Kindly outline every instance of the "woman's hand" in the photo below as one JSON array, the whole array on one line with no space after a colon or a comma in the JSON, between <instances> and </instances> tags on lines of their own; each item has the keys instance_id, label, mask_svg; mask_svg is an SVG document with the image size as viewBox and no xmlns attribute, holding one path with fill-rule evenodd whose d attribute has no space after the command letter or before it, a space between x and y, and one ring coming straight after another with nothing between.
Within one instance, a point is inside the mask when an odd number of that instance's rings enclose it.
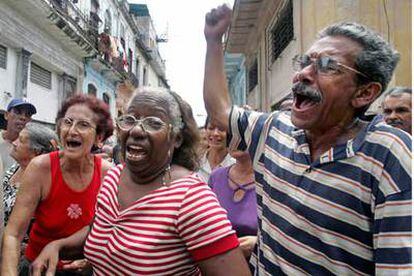
<instances>
[{"instance_id":1,"label":"woman's hand","mask_svg":"<svg viewBox=\"0 0 414 276\"><path fill-rule=\"evenodd\" d=\"M58 263L59 259L59 252L61 248L60 243L59 245L59 240L51 242L44 247L42 251L39 255L31 265L31 269L32 271L31 275L38 276L45 275L41 273L46 270L46 276L51 276L55 275L56 267Z\"/></svg>"},{"instance_id":2,"label":"woman's hand","mask_svg":"<svg viewBox=\"0 0 414 276\"><path fill-rule=\"evenodd\" d=\"M63 264L62 269L62 270L74 272L77 274L84 275L90 275L92 270L92 265L85 259L79 259L81 260L62 261Z\"/></svg>"},{"instance_id":3,"label":"woman's hand","mask_svg":"<svg viewBox=\"0 0 414 276\"><path fill-rule=\"evenodd\" d=\"M238 239L240 243L240 247L242 251L244 256L247 258L249 258L254 248L257 241L257 236L243 236L245 237L241 237Z\"/></svg>"}]
</instances>

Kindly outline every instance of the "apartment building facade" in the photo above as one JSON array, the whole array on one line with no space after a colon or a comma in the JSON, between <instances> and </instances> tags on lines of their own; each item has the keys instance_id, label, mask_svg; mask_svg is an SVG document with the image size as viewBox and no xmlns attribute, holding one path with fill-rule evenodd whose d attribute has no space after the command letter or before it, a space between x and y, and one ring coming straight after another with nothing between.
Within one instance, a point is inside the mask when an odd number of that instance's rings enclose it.
<instances>
[{"instance_id":1,"label":"apartment building facade","mask_svg":"<svg viewBox=\"0 0 414 276\"><path fill-rule=\"evenodd\" d=\"M53 126L56 114L63 100L75 93L89 93L107 102L110 106L113 117L122 112L127 99L122 96L130 96L138 86L152 86L168 88L165 72L165 67L155 68L153 59L157 59L163 64L160 54L150 56L158 48L157 42L151 47L144 47L143 37L148 35L141 32L146 29L137 25L136 15L130 12L130 4L124 0L88 0L84 1L74 0L5 0L0 2L0 109L4 111L9 101L14 97L25 97L37 107L38 113L33 116L35 120ZM151 21L148 11L147 20ZM148 9L143 4L142 9Z\"/></svg>"},{"instance_id":2,"label":"apartment building facade","mask_svg":"<svg viewBox=\"0 0 414 276\"><path fill-rule=\"evenodd\" d=\"M290 92L293 72L291 61L294 56L305 52L315 40L318 32L332 23L342 21L355 21L366 25L378 32L400 53L401 59L389 86L411 86L411 76L412 72L411 63L411 0L388 1L346 0L235 0L231 27L227 35L225 49L227 54L240 54L244 60L244 70L233 71L233 77L228 79L230 91L240 91L245 94L247 104L258 110L271 111L277 102ZM372 105L372 112L378 111L380 99ZM244 77L244 82L239 80ZM239 86L244 83L244 87Z\"/></svg>"}]
</instances>

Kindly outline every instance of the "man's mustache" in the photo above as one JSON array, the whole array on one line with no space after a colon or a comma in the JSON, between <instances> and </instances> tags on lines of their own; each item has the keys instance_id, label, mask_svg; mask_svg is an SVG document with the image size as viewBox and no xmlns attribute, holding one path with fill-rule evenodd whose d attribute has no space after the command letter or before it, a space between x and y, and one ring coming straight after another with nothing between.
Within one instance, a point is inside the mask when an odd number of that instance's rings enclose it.
<instances>
[{"instance_id":1,"label":"man's mustache","mask_svg":"<svg viewBox=\"0 0 414 276\"><path fill-rule=\"evenodd\" d=\"M292 87L292 91L294 96L300 95L305 96L309 98L314 101L319 102L322 100L322 95L320 91L302 82L296 82Z\"/></svg>"}]
</instances>

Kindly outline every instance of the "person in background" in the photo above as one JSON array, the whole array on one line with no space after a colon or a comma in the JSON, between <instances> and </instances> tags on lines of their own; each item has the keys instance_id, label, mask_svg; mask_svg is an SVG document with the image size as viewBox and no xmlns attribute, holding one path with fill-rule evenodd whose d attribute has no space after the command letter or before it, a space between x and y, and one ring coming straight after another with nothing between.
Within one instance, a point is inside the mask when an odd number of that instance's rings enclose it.
<instances>
[{"instance_id":1,"label":"person in background","mask_svg":"<svg viewBox=\"0 0 414 276\"><path fill-rule=\"evenodd\" d=\"M222 38L231 23L232 11L226 6L221 6L206 15L204 32L207 44L205 65L204 98L207 112L212 122L228 133L229 150L242 150L250 153L254 168L258 208L258 234L257 249L252 254L250 263L258 275L412 275L412 230L411 221L412 215L411 136L402 130L387 126L379 116L370 122L360 121L360 117L387 87L399 59L398 53L380 36L361 24L350 22L332 24L321 31L317 39L309 49L293 58L294 74L292 80L293 103L291 113L277 112L269 114L245 110L231 105L224 67Z\"/></svg>"},{"instance_id":2,"label":"person in background","mask_svg":"<svg viewBox=\"0 0 414 276\"><path fill-rule=\"evenodd\" d=\"M382 105L382 108L385 122L390 125L403 130L412 135L412 89L408 87L394 87L385 93L384 98Z\"/></svg>"},{"instance_id":3,"label":"person in background","mask_svg":"<svg viewBox=\"0 0 414 276\"><path fill-rule=\"evenodd\" d=\"M4 208L4 225L6 225L13 209L19 187L21 183L21 178L29 162L36 156L57 150L58 138L54 131L42 125L29 122L19 134L18 138L12 143L13 148L10 154L16 161L5 173L2 181L3 185L2 190L3 199L2 201ZM25 235L22 242L21 256L26 247L28 239L28 235Z\"/></svg>"},{"instance_id":4,"label":"person in background","mask_svg":"<svg viewBox=\"0 0 414 276\"><path fill-rule=\"evenodd\" d=\"M207 183L211 173L216 168L229 166L235 163L235 160L228 154L228 150L226 144L226 132L222 129L211 123L209 117L207 117L205 125L206 139L207 139L208 147L205 153L201 158L201 165L198 172L201 178Z\"/></svg>"},{"instance_id":5,"label":"person in background","mask_svg":"<svg viewBox=\"0 0 414 276\"><path fill-rule=\"evenodd\" d=\"M20 132L31 119L32 115L37 113L35 106L23 98L13 98L9 103L6 111L4 115L4 118L7 123L5 130L0 131L0 163L1 165L0 176L3 177L4 172L10 168L16 161L9 155L12 149L12 142L17 139ZM3 235L4 215L4 211L3 200L0 203L0 234L2 238ZM4 190L0 189L0 197L3 198L2 191ZM0 245L2 244L1 238Z\"/></svg>"},{"instance_id":6,"label":"person in background","mask_svg":"<svg viewBox=\"0 0 414 276\"><path fill-rule=\"evenodd\" d=\"M57 150L58 138L54 131L47 127L36 123L28 123L25 127L19 134L18 138L12 143L13 147L10 154L16 162L5 173L2 180L3 186L4 221L4 225L6 225L13 209L15 203L17 192L21 183L21 179L27 166L34 157Z\"/></svg>"},{"instance_id":7,"label":"person in background","mask_svg":"<svg viewBox=\"0 0 414 276\"><path fill-rule=\"evenodd\" d=\"M215 194L216 194L221 206L227 211L229 219L238 236L241 248L245 257L249 259L257 240L257 203L255 189L254 173L251 160L248 153L241 151L231 151L230 154L236 161L236 163L227 167L218 168L214 170L210 176L209 185Z\"/></svg>"},{"instance_id":8,"label":"person in background","mask_svg":"<svg viewBox=\"0 0 414 276\"><path fill-rule=\"evenodd\" d=\"M95 275L249 275L248 267L238 246L238 241L224 210L220 206L213 192L194 172L197 167L197 144L199 140L197 126L192 114L191 107L173 92L146 88L133 95L125 114L117 118L117 129L124 163L111 169L106 176L98 197L95 216L92 226L86 226L80 231L70 237L52 242L44 250L33 265L33 276L39 275L47 268L47 274L53 275L59 253L63 253L69 250L78 249L80 254L84 254L92 264Z\"/></svg>"},{"instance_id":9,"label":"person in background","mask_svg":"<svg viewBox=\"0 0 414 276\"><path fill-rule=\"evenodd\" d=\"M280 111L291 112L293 101L293 96L291 92L284 97L276 104L275 103L274 110L276 111Z\"/></svg>"},{"instance_id":10,"label":"person in background","mask_svg":"<svg viewBox=\"0 0 414 276\"><path fill-rule=\"evenodd\" d=\"M104 146L102 148L102 154L103 154L102 158L104 158L108 160L110 162L114 162L112 161L113 159L113 146L109 144L104 144Z\"/></svg>"},{"instance_id":11,"label":"person in background","mask_svg":"<svg viewBox=\"0 0 414 276\"><path fill-rule=\"evenodd\" d=\"M20 132L31 119L32 116L37 113L35 106L23 98L15 98L10 101L7 107L7 111L4 115L7 122L6 130L1 131L0 136L0 154L3 164L4 170L7 170L14 164L15 160L9 155L13 147L12 142L18 138Z\"/></svg>"},{"instance_id":12,"label":"person in background","mask_svg":"<svg viewBox=\"0 0 414 276\"><path fill-rule=\"evenodd\" d=\"M14 208L6 227L3 242L3 259L1 275L17 275L19 266L20 275L28 275L30 263L34 261L45 245L52 241L69 236L85 226L90 224L94 216L96 198L104 175L112 164L92 154L91 150L93 146L103 141L113 133L113 124L108 105L102 101L92 96L79 94L65 100L56 117L57 130L63 150L39 156L32 159L21 178L21 183ZM59 270L57 275L65 275L69 269L77 271L84 268L87 263L83 260L76 260L69 263L59 262ZM35 219L30 231L28 244L25 253L25 259L19 264L21 242L33 217Z\"/></svg>"},{"instance_id":13,"label":"person in background","mask_svg":"<svg viewBox=\"0 0 414 276\"><path fill-rule=\"evenodd\" d=\"M117 164L121 164L122 160L121 151L119 143L117 142L114 146L112 152L113 160L114 164L119 165Z\"/></svg>"},{"instance_id":14,"label":"person in background","mask_svg":"<svg viewBox=\"0 0 414 276\"><path fill-rule=\"evenodd\" d=\"M205 126L204 128L203 126L198 128L199 132L200 139L200 143L198 153L199 151L199 156L204 156L208 150L208 143L206 131Z\"/></svg>"}]
</instances>

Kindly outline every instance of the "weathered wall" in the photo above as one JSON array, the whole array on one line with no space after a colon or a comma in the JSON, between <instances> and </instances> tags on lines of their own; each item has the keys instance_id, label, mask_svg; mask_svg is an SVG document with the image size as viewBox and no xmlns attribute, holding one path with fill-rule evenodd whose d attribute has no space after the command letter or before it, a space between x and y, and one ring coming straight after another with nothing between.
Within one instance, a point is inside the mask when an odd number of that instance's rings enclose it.
<instances>
[{"instance_id":1,"label":"weathered wall","mask_svg":"<svg viewBox=\"0 0 414 276\"><path fill-rule=\"evenodd\" d=\"M315 40L318 32L326 26L338 21L355 21L366 25L378 32L388 41L392 44L401 55L401 59L394 76L389 86L411 86L412 67L411 62L411 42L412 38L411 29L411 0L386 0L382 1L378 0L293 0L294 32L294 38L281 55L275 62L270 63L268 59L267 47L270 30L273 22L277 21L279 4L284 1L266 1L266 5L263 5L257 31L248 38L248 47L246 63L248 67L253 61L256 56L259 61L259 84L256 93L261 93L261 108L266 111L270 111L270 106L286 95L290 88L293 71L291 67L291 60L296 54L305 52ZM257 98L257 96L249 95L249 99ZM373 107L379 106L376 102Z\"/></svg>"}]
</instances>

